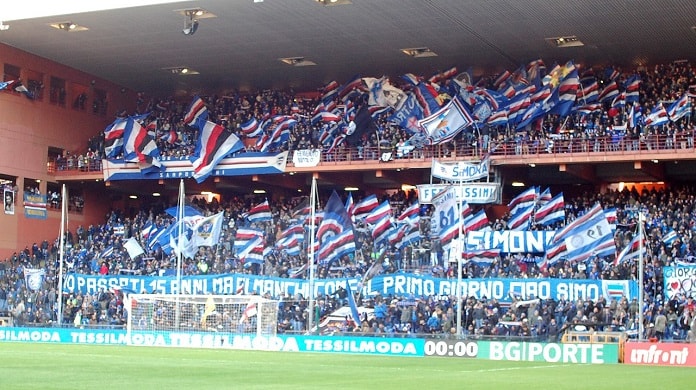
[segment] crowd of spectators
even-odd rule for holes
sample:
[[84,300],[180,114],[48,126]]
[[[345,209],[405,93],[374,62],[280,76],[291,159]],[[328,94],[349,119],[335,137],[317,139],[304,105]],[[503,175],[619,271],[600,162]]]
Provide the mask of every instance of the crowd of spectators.
[[[693,263],[695,254],[696,189],[684,188],[638,192],[626,190],[580,196],[565,202],[567,221],[575,219],[597,202],[617,209],[617,230],[615,235],[618,251],[626,246],[634,233],[639,211],[645,212],[646,251],[643,287],[646,299],[642,307],[645,318],[645,329],[657,338],[683,340],[692,338],[695,329],[693,296],[681,295],[668,300],[663,289],[662,266]],[[462,311],[463,332],[470,337],[530,337],[555,340],[568,327],[582,326],[596,330],[637,332],[638,301],[622,299],[609,301],[569,300],[539,300],[530,302],[530,297],[515,297],[511,305],[482,297],[468,297]],[[115,211],[108,214],[104,224],[70,229],[66,232],[65,272],[100,275],[117,274],[159,275],[170,274],[176,266],[176,257],[156,248],[131,260],[122,244],[129,237],[141,238],[142,228],[150,221],[165,225],[174,221],[171,216],[154,207],[140,212],[132,218]],[[43,324],[56,322],[58,256],[59,240],[31,244],[2,263],[4,271],[0,280],[0,309],[13,313],[17,324]],[[260,198],[235,198],[225,202],[194,200],[194,205],[209,214],[225,210],[225,220],[220,242],[214,247],[202,247],[194,257],[184,259],[181,272],[186,275],[238,273],[286,277],[307,262],[306,251],[295,257],[278,250],[266,256],[263,264],[246,263],[235,256],[234,241],[236,227],[248,225],[244,215]],[[378,296],[358,296],[358,304],[374,308],[374,317],[366,318],[359,330],[352,321],[346,321],[345,328],[333,330],[385,334],[429,333],[439,335],[452,334],[456,329],[456,297]],[[345,256],[337,263],[317,267],[318,278],[361,277],[375,261],[380,262],[384,273],[405,271],[423,273],[442,278],[456,278],[456,263],[445,263],[429,253],[437,248],[430,239],[427,220],[430,210],[423,208],[421,226],[422,236],[420,242],[399,250],[390,246],[381,256],[377,255],[369,232],[356,223],[356,236],[361,248],[352,256]],[[491,277],[637,280],[637,265],[632,261],[614,264],[612,257],[604,258],[593,257],[583,264],[562,260],[546,267],[540,266],[536,254],[506,254],[490,264],[466,263],[463,278],[487,278]],[[84,326],[121,326],[125,321],[122,298],[109,290],[92,295],[78,293],[65,296],[62,323]],[[304,330],[307,323],[307,300],[300,296],[282,296],[278,331],[293,332]],[[290,224],[292,211],[300,199],[289,199],[282,202],[272,202],[273,221],[254,224],[266,232],[266,245],[272,245],[277,234]],[[346,304],[345,296],[335,294],[316,298],[321,318]],[[41,289],[32,292],[24,283],[23,272],[24,268],[42,268],[47,272]],[[382,196],[392,202],[395,215],[417,200],[413,193],[398,192]],[[506,229],[506,218],[489,221],[490,229]],[[667,245],[662,238],[673,228],[677,233],[677,239]],[[115,249],[107,258],[100,256],[109,245]]]
[[[359,142],[345,142],[334,148],[322,139],[322,134],[329,124],[322,122],[312,123],[315,109],[324,100],[316,93],[302,94],[292,91],[265,90],[253,92],[232,91],[222,94],[203,96],[208,112],[208,119],[237,134],[246,143],[248,152],[256,149],[255,138],[249,139],[241,129],[241,125],[254,117],[260,122],[266,117],[280,115],[294,116],[298,123],[291,128],[290,140],[277,146],[277,150],[322,149],[333,153],[323,155],[323,159],[379,159],[383,150],[392,151],[395,159],[431,155],[436,151],[438,156],[456,155],[480,155],[487,152],[498,154],[523,154],[627,151],[663,149],[692,149],[694,144],[695,109],[677,121],[658,126],[648,126],[639,120],[635,126],[627,126],[631,103],[618,110],[607,99],[589,114],[579,111],[565,117],[547,115],[520,130],[510,126],[492,126],[482,123],[460,134],[445,144],[426,146],[414,141],[413,132],[390,120],[391,112],[387,110],[375,118],[377,132],[366,133]],[[640,77],[639,101],[634,104],[634,111],[646,116],[659,104],[666,106],[688,93],[692,96],[696,95],[696,73],[690,62],[677,62],[651,67],[640,67],[623,73],[617,69],[613,77],[600,69],[580,69],[584,76],[596,79],[601,86],[616,81],[621,87],[633,74]],[[142,123],[153,133],[163,159],[188,157],[193,153],[198,136],[198,128],[186,125],[183,120],[191,100],[181,98],[147,99],[142,93],[136,103],[135,113],[120,111],[117,116],[150,114]],[[57,158],[58,169],[79,170],[100,170],[104,152],[104,133],[100,131],[88,143],[86,150]],[[495,76],[483,76],[476,85],[494,91]],[[406,91],[410,88],[408,83],[395,76],[389,81]],[[441,90],[448,90],[447,85],[455,82],[451,80],[440,81]],[[336,96],[334,103],[340,105],[345,103]]]
[[[569,326],[583,326],[597,330],[637,331],[637,312],[644,312],[646,336],[668,339],[693,339],[695,327],[693,298],[687,296],[665,299],[661,268],[674,262],[693,263],[696,220],[695,188],[668,188],[657,191],[612,191],[589,194],[566,200],[566,221],[572,221],[597,202],[617,209],[616,243],[619,251],[629,243],[635,230],[622,228],[636,225],[638,209],[646,212],[647,254],[644,271],[646,302],[561,300],[528,302],[505,305],[485,297],[467,298],[462,311],[464,333],[470,336],[533,337],[554,340]],[[481,126],[476,132],[465,132],[438,148],[463,154],[482,153],[545,153],[587,151],[636,150],[640,148],[693,148],[694,113],[660,127],[640,125],[617,134],[616,128],[626,122],[627,111],[615,112],[607,104],[591,115],[547,116],[520,132],[508,127]],[[122,244],[129,237],[141,238],[142,228],[150,223],[165,227],[173,221],[164,211],[166,205],[155,205],[128,216],[117,210],[108,213],[103,224],[77,228],[66,233],[65,271],[89,274],[120,274],[161,275],[175,268],[175,258],[156,248],[146,254],[131,260]],[[19,251],[5,262],[0,284],[0,310],[12,312],[17,324],[44,324],[56,321],[58,250],[60,238]],[[319,100],[290,92],[266,90],[253,93],[233,92],[205,97],[210,119],[245,138],[239,126],[253,117],[268,115],[294,115],[298,120],[287,143],[279,147],[285,150],[327,148],[319,142],[323,124],[312,124],[310,120]],[[194,203],[208,215],[225,210],[224,231],[217,246],[202,248],[194,257],[185,259],[182,269],[183,275],[237,273],[287,277],[307,262],[306,252],[294,257],[277,251],[265,257],[263,264],[249,264],[238,259],[234,251],[235,229],[245,225],[244,213],[263,199],[234,197],[220,201]],[[390,334],[415,333],[452,334],[456,320],[456,299],[436,297],[359,297],[359,302],[374,308],[374,318],[366,319],[359,330],[348,320],[342,330]],[[318,267],[318,278],[361,276],[376,261],[382,261],[383,272],[426,272],[437,277],[456,278],[456,267],[430,254],[442,250],[429,237],[429,224],[422,222],[420,242],[399,250],[385,247],[387,257],[377,257],[367,226],[356,224],[359,251],[329,266]],[[563,260],[542,268],[535,258],[543,254],[509,254],[488,265],[469,262],[464,269],[464,278],[500,277],[529,278],[637,279],[637,265],[633,261],[614,265],[611,258],[592,257],[584,266]],[[198,131],[182,121],[189,102],[172,98],[148,101],[143,97],[137,101],[137,113],[151,112],[144,124],[154,130],[162,158],[186,157],[192,154]],[[636,73],[642,78],[639,104],[646,113],[659,101],[674,101],[696,84],[694,69],[689,62],[683,62],[638,69],[620,76],[619,82]],[[85,325],[123,325],[124,315],[121,298],[107,290],[93,296],[78,294],[66,296],[63,323]],[[367,150],[389,149],[398,157],[411,136],[409,131],[390,122],[387,115],[376,118],[378,131],[367,135],[358,148],[343,144],[337,150],[359,158],[380,158],[379,154],[367,154]],[[299,331],[307,325],[307,297],[275,297],[283,300],[278,331]],[[103,133],[89,140],[87,152],[60,156],[57,169],[92,169],[104,156]],[[273,221],[255,226],[265,231],[266,245],[272,245],[278,233],[288,226],[299,197],[272,203]],[[24,268],[44,268],[46,273],[41,290],[29,291],[22,280]],[[398,192],[380,196],[391,201],[394,216],[417,200],[414,193]],[[317,299],[321,317],[345,303],[340,296],[324,296]],[[662,239],[669,229],[677,231],[678,239],[668,246]],[[507,217],[489,222],[492,229],[505,230]],[[100,257],[106,247],[115,249],[109,258]],[[492,88],[492,78],[483,80],[481,84]],[[421,209],[424,222],[431,210]],[[406,152],[422,154],[427,147]],[[607,81],[598,71],[598,81]]]

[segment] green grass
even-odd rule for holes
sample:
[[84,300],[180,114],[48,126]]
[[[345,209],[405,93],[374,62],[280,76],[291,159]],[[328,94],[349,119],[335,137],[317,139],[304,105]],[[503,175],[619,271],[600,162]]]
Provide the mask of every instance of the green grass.
[[199,349],[9,343],[0,343],[0,389],[167,389],[340,389],[344,388],[365,389],[569,389],[692,389],[696,380],[696,368],[683,368],[615,365],[580,365],[519,362],[503,362],[450,358],[408,358],[310,353],[294,353]]

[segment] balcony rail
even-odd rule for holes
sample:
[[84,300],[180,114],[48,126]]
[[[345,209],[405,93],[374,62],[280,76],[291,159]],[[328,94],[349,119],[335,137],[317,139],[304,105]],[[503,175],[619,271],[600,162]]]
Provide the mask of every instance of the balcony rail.
[[[605,136],[588,138],[571,137],[558,137],[536,140],[495,140],[485,141],[482,137],[468,142],[453,142],[448,144],[428,146],[410,150],[405,145],[383,145],[379,147],[340,147],[332,152],[322,152],[319,165],[327,166],[369,164],[389,161],[416,162],[427,162],[434,158],[443,160],[454,159],[478,159],[489,153],[496,160],[501,161],[532,157],[543,158],[548,157],[555,158],[567,156],[586,156],[596,158],[609,155],[618,156],[625,155],[627,159],[634,159],[637,155],[672,154],[676,152],[694,151],[694,131],[686,131],[670,135],[652,134],[637,138]],[[72,174],[89,173],[94,174],[102,171],[102,160],[86,159],[79,163],[74,159],[49,160],[48,173],[67,173]],[[293,167],[291,158],[287,165]]]

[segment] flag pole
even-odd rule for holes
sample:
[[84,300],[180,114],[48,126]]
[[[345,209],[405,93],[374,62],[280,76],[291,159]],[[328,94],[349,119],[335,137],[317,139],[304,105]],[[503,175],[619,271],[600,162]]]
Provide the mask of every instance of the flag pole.
[[463,207],[463,179],[459,179],[459,183],[458,222],[458,230],[459,235],[457,253],[457,286],[456,290],[457,302],[457,309],[456,313],[457,317],[456,326],[457,337],[461,337],[462,327],[462,323],[461,319],[462,313],[462,290],[461,286],[462,282],[462,265],[464,258],[465,243],[464,240],[463,228],[464,228],[462,215]]
[[639,218],[639,254],[638,277],[639,290],[638,291],[638,323],[638,333],[639,331],[638,340],[642,340],[644,336],[643,332],[644,328],[643,320],[644,322],[643,307],[644,294],[643,281],[644,258],[643,251],[643,220],[644,216],[640,210],[638,214]]
[[317,183],[316,178],[313,174],[310,195],[310,226],[309,249],[309,254],[308,258],[309,266],[308,301],[308,320],[307,324],[309,333],[312,333],[314,316],[314,308],[315,304],[314,299],[314,289],[315,267],[316,262],[315,259],[315,220],[318,194],[317,193]]
[[63,184],[61,194],[61,215],[59,235],[59,265],[58,288],[58,303],[57,320],[59,327],[62,327],[63,313],[62,315],[63,293],[63,270],[65,246],[65,227],[67,203],[67,189],[65,184]]
[[181,285],[182,276],[183,256],[183,250],[181,246],[181,242],[183,230],[184,209],[185,203],[185,196],[184,183],[183,179],[180,179],[180,183],[178,197],[177,219],[178,229],[178,235],[176,243],[177,249],[177,271],[176,278],[178,287],[176,294],[175,328],[178,330],[180,321],[180,307]]

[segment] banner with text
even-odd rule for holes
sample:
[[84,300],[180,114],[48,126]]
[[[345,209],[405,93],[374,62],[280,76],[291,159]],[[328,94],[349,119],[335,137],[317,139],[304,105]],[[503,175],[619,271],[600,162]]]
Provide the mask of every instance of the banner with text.
[[544,253],[556,233],[553,231],[519,231],[504,230],[500,231],[469,231],[466,236],[467,250],[488,250],[499,249],[501,253]]
[[[137,292],[175,294],[180,291],[187,294],[235,294],[240,288],[245,294],[256,293],[261,295],[268,293],[275,298],[286,294],[293,295],[298,293],[309,297],[309,284],[307,280],[288,279],[254,275],[240,274],[199,275],[183,276],[180,285],[174,276],[100,275],[67,274],[63,285],[65,293],[97,293],[101,290],[107,291],[114,287],[127,288]],[[608,300],[623,295],[630,299],[637,295],[637,282],[631,281],[568,279],[537,279],[485,278],[480,279],[464,279],[460,286],[462,295],[480,298],[496,299],[502,302],[511,302],[511,295],[516,295],[526,299],[536,298],[557,300],[563,298],[572,300],[589,298],[596,301],[601,295]],[[457,280],[439,278],[423,275],[398,273],[394,274],[379,275],[369,280],[362,288],[362,295],[405,296],[423,297],[434,296],[448,297],[457,294]],[[341,287],[345,288],[349,283],[352,291],[357,290],[360,281],[358,277],[347,279],[315,279],[314,284],[314,294],[332,295]]]
[[321,149],[304,149],[300,150],[297,150],[293,152],[292,162],[295,167],[314,167],[318,165],[320,161],[321,155]]
[[686,297],[691,296],[696,297],[696,265],[678,265],[673,267],[663,267],[664,284],[665,298],[671,300],[678,294],[685,294]]
[[474,163],[462,161],[451,163],[441,163],[433,158],[432,162],[431,175],[438,178],[454,182],[466,182],[486,178],[489,176],[490,158],[485,158],[479,163]]
[[635,364],[661,366],[683,366],[696,367],[696,344],[673,343],[663,342],[658,343],[636,342],[631,341],[624,344],[624,351],[623,362],[626,364]]
[[46,195],[38,194],[30,194],[26,192],[24,194],[24,209],[26,218],[41,219],[47,219],[47,206]]
[[477,358],[482,359],[504,361],[521,361],[555,363],[607,364],[617,364],[619,352],[617,344],[584,344],[562,343],[510,342],[497,342],[479,341]]
[[[458,201],[463,200],[471,204],[483,204],[500,203],[501,195],[500,186],[495,183],[470,183],[461,185],[453,185]],[[431,204],[433,198],[448,186],[448,184],[419,184],[417,188],[419,200],[420,204]]]
[[323,336],[266,336],[243,334],[222,331],[213,333],[199,332],[147,332],[133,331],[129,333],[124,330],[100,329],[16,328],[0,328],[0,342],[48,343],[151,346],[193,348],[237,349],[288,352],[313,352],[420,357],[424,356],[424,340],[420,339]]

